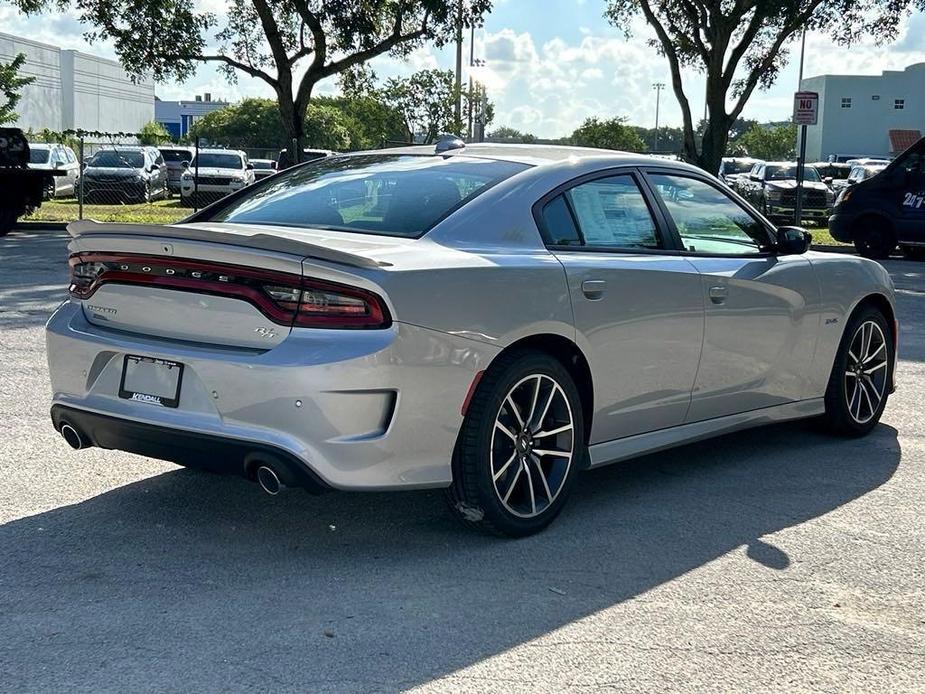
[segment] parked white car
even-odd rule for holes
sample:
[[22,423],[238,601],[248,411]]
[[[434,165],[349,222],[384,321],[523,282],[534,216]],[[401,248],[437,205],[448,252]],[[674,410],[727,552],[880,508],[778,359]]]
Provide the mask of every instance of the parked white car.
[[70,147],[60,144],[30,143],[30,161],[28,165],[30,169],[46,171],[50,174],[46,180],[44,198],[49,199],[59,197],[66,197],[75,195],[81,171],[81,167],[75,154]]
[[183,204],[194,206],[214,201],[255,182],[254,169],[245,152],[236,150],[207,149],[200,150],[181,177],[180,184],[181,200]]

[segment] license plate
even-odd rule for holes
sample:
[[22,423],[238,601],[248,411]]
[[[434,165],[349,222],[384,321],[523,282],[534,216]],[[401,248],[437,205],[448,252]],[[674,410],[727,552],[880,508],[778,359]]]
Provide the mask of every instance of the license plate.
[[132,355],[125,355],[118,397],[153,405],[174,408],[178,407],[183,370],[183,364],[166,360]]

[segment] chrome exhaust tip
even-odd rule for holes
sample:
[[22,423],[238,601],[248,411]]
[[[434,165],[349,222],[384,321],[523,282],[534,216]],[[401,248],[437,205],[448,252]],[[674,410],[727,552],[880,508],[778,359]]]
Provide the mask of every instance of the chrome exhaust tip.
[[274,470],[270,466],[262,465],[257,468],[256,475],[256,480],[263,491],[269,495],[274,496],[278,495],[285,487]]
[[60,433],[68,445],[75,450],[79,450],[87,447],[87,444],[76,429],[68,423],[63,423],[60,428]]

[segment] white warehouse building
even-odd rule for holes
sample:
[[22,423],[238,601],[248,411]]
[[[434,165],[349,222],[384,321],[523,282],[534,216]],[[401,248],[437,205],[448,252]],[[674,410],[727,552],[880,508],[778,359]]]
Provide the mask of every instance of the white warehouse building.
[[14,125],[25,130],[38,131],[47,128],[54,131],[77,129],[107,133],[138,132],[141,127],[154,119],[154,83],[143,78],[134,83],[118,62],[72,50],[63,50],[54,46],[0,32],[0,63],[10,63],[20,52],[27,56],[20,73],[21,77],[34,77],[35,81],[21,90],[22,97],[16,108],[19,118]]
[[900,153],[925,132],[925,63],[913,64],[902,71],[885,71],[880,76],[824,75],[803,79],[800,90],[817,92],[819,96],[818,125],[807,127],[807,161],[824,161],[832,157],[844,158],[865,156],[878,157],[892,157]]

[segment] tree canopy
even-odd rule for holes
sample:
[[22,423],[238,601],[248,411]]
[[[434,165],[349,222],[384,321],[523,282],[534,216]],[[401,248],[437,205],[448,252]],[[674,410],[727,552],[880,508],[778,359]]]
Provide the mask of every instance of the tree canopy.
[[[789,58],[788,45],[803,29],[826,32],[838,43],[847,44],[864,35],[871,35],[882,41],[894,38],[900,22],[914,4],[925,5],[924,0],[608,0],[607,17],[629,37],[633,21],[641,15],[657,35],[651,43],[669,62],[672,88],[682,111],[684,132],[683,153],[685,158],[711,171],[716,171],[726,148],[730,127],[740,116],[755,90],[772,85]],[[681,77],[685,67],[702,72],[706,78],[706,100],[709,116],[700,141],[696,138],[690,98]]]
[[797,126],[792,124],[777,126],[764,126],[756,124],[740,137],[736,139],[734,147],[729,151],[735,156],[748,156],[768,161],[793,160],[796,155],[795,151],[797,132]]
[[[264,81],[276,94],[282,125],[288,139],[304,139],[305,115],[315,87],[322,80],[332,77],[383,54],[404,55],[427,40],[441,46],[455,37],[460,20],[465,27],[479,23],[491,6],[491,0],[467,0],[459,17],[456,3],[445,0],[235,0],[228,0],[223,16],[203,10],[203,4],[179,0],[80,0],[76,6],[80,20],[93,28],[88,38],[112,39],[117,55],[128,71],[152,76],[156,80],[187,79],[199,63],[217,63],[232,82],[242,75]],[[51,5],[70,7],[68,0],[11,0],[26,12],[44,9]]]
[[21,89],[35,81],[35,77],[20,77],[19,72],[26,59],[25,55],[21,53],[16,55],[10,63],[0,63],[0,94],[3,98],[0,108],[0,125],[14,123],[19,119],[15,109],[21,98]]
[[157,122],[151,121],[142,126],[138,134],[138,141],[143,145],[157,146],[171,141],[172,137],[162,124]]
[[575,130],[569,139],[572,145],[624,151],[641,152],[646,149],[646,144],[632,126],[627,125],[627,118],[614,118],[602,120],[596,117],[592,117],[585,120],[581,126]]

